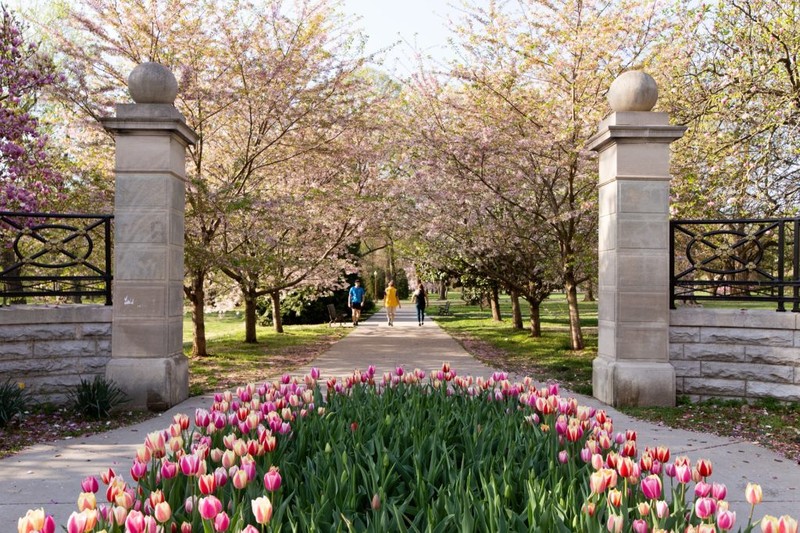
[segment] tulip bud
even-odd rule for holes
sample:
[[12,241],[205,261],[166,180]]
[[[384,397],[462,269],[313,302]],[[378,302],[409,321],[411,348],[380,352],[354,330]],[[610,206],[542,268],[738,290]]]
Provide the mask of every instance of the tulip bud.
[[381,500],[378,494],[376,493],[375,493],[372,498],[371,503],[371,509],[374,510],[379,510],[381,506]]

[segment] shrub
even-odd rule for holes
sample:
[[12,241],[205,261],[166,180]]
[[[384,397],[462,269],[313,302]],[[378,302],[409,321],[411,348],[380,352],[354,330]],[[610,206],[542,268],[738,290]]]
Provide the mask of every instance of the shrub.
[[97,375],[92,381],[81,378],[81,383],[67,393],[76,411],[89,418],[97,420],[109,417],[113,409],[128,400],[128,396],[113,381]]
[[26,410],[29,398],[24,389],[24,384],[15,382],[8,378],[4,384],[0,385],[0,427],[4,427],[16,416],[21,414]]

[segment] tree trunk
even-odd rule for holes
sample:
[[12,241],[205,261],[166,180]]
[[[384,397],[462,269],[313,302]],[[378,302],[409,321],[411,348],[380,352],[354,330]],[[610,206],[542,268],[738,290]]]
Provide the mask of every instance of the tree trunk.
[[204,285],[205,271],[200,269],[190,271],[190,288],[184,290],[192,305],[193,339],[192,356],[199,357],[208,357],[205,331],[204,310]]
[[530,325],[531,337],[537,337],[537,338],[542,336],[541,332],[540,309],[540,303],[532,300],[528,300],[530,312]]
[[442,279],[444,280],[440,280],[439,289],[439,299],[442,300],[447,300],[447,279]]
[[[10,243],[7,248],[4,243],[1,247],[3,251],[0,251],[0,269],[4,270],[17,263],[18,259]],[[6,284],[8,290],[19,291],[23,291],[23,284],[17,281],[7,281]],[[9,304],[25,304],[26,300],[24,296],[17,296],[9,299]],[[15,274],[17,276],[21,276],[22,274],[23,267],[20,267]]]
[[593,288],[593,282],[591,279],[586,282],[586,290],[583,301],[586,302],[594,302],[595,298]]
[[512,289],[511,294],[512,315],[513,323],[513,329],[518,330],[522,330],[524,326],[523,327],[523,322],[518,292]]
[[243,293],[245,304],[245,343],[257,343],[256,326],[257,321],[256,304],[256,298],[250,291],[250,293],[243,291]]
[[273,291],[269,293],[271,298],[272,304],[272,310],[274,329],[276,333],[283,333],[282,318],[280,302],[280,291]]
[[567,275],[565,281],[566,295],[569,309],[570,331],[570,344],[572,350],[580,350],[584,349],[585,345],[580,324],[580,321],[576,283],[574,281],[574,275]]
[[495,285],[491,287],[490,300],[490,304],[492,313],[492,317],[494,321],[502,321],[502,317],[500,309],[499,296],[499,288]]

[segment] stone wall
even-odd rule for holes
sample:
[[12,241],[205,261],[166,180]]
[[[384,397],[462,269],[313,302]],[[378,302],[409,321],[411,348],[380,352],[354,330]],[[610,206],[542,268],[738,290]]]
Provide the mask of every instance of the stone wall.
[[715,397],[723,397],[749,399],[770,397],[782,400],[800,401],[800,313],[759,310],[681,308],[670,312],[670,361],[675,368],[677,393],[685,395],[694,401]]
[[112,307],[95,305],[19,306],[0,307],[0,381],[5,382],[7,378],[24,383],[26,390],[36,401],[63,404],[67,401],[67,391],[83,379],[93,380],[95,376],[105,377],[106,366],[111,357]]

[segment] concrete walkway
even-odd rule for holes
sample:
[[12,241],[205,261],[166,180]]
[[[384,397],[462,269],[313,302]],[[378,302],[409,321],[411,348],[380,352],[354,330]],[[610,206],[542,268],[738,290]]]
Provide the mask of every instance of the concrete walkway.
[[[24,515],[28,509],[44,507],[46,512],[54,515],[59,532],[75,509],[82,478],[112,468],[129,479],[129,469],[137,447],[143,444],[146,433],[166,428],[176,413],[194,414],[195,409],[212,405],[210,397],[193,397],[157,417],[136,425],[88,437],[34,446],[0,461],[0,532],[15,531],[18,518]],[[764,502],[756,508],[754,516],[789,514],[800,519],[800,465],[759,446],[699,432],[676,430],[630,418],[588,397],[575,395],[580,403],[605,408],[614,421],[615,430],[636,429],[639,447],[662,445],[669,446],[673,457],[687,454],[693,461],[703,458],[711,460],[715,469],[711,479],[727,485],[729,502],[737,514],[736,529],[746,523],[750,509],[744,498],[744,489],[748,481],[760,483],[764,492]],[[386,325],[386,316],[382,311],[361,324],[308,367],[297,370],[302,376],[313,366],[320,368],[323,378],[350,374],[355,369],[364,369],[372,363],[380,375],[399,366],[409,369],[437,370],[445,360],[461,375],[488,376],[494,370],[474,359],[430,319],[418,327],[413,306],[403,306],[393,327]]]

